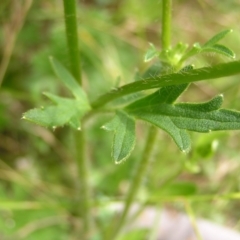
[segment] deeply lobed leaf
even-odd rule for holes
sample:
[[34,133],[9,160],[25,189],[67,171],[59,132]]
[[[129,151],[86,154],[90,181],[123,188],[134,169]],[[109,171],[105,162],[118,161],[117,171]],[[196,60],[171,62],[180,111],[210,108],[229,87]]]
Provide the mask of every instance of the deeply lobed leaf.
[[49,97],[56,105],[54,106],[49,106],[44,108],[38,109],[32,109],[23,114],[23,119],[24,119],[39,125],[46,127],[55,128],[67,124],[74,128],[75,129],[79,130],[81,128],[80,121],[79,121],[86,112],[90,109],[88,104],[83,105],[81,101],[77,100],[59,97],[55,95],[49,93],[45,93],[45,95]]
[[75,99],[63,98],[50,93],[44,93],[48,98],[56,104],[56,105],[43,108],[39,109],[34,109],[30,110],[23,114],[23,119],[27,120],[34,123],[45,127],[49,127],[54,128],[65,125],[65,124],[69,125],[75,129],[80,130],[81,126],[80,124],[80,120],[90,109],[90,105],[88,101],[87,97],[85,93],[80,86],[73,77],[58,61],[51,57],[51,63],[54,70],[56,74],[64,84],[72,93]]
[[23,119],[24,119],[44,127],[50,127],[54,129],[58,126],[62,126],[67,122],[69,121],[72,114],[69,116],[68,108],[64,107],[60,107],[50,106],[49,107],[38,109],[32,109],[23,114]]
[[240,112],[234,111],[232,110],[220,109],[223,101],[222,95],[217,96],[208,102],[202,103],[181,103],[175,104],[173,103],[182,92],[188,87],[185,83],[181,85],[164,87],[152,94],[133,103],[126,107],[127,113],[135,117],[150,123],[164,130],[172,137],[179,148],[183,151],[189,151],[191,143],[189,136],[186,130],[200,132],[207,132],[221,130],[231,130],[240,129]]

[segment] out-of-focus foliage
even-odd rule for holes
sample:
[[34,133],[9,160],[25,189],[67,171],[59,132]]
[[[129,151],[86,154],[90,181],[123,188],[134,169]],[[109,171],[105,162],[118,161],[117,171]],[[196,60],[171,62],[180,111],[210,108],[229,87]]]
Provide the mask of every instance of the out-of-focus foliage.
[[[0,57],[1,64],[6,58],[6,50],[12,38],[16,38],[0,90],[0,239],[22,239],[26,240],[51,239],[68,239],[73,226],[81,225],[81,220],[75,218],[73,213],[75,206],[76,167],[73,158],[72,137],[67,128],[61,128],[54,131],[32,125],[20,120],[23,112],[31,108],[42,105],[47,99],[42,96],[43,91],[70,97],[55,76],[48,61],[50,55],[56,57],[67,67],[69,63],[67,55],[62,4],[61,0],[45,0],[33,1],[30,9],[26,15],[22,15],[23,27],[18,31],[14,28],[17,15],[27,1],[13,0],[1,0],[0,5]],[[79,36],[81,47],[83,75],[83,87],[88,94],[90,100],[107,91],[125,83],[131,82],[135,75],[136,71],[143,72],[147,69],[150,63],[144,63],[144,55],[151,42],[160,50],[160,36],[161,14],[159,1],[143,1],[140,5],[138,0],[109,1],[105,0],[79,1]],[[147,200],[149,196],[156,196],[148,201],[154,204],[160,201],[157,196],[162,185],[165,198],[178,195],[189,196],[201,194],[223,194],[239,191],[240,181],[239,132],[204,135],[190,133],[194,143],[191,151],[187,155],[181,154],[168,135],[162,132],[158,137],[152,169],[138,198]],[[238,60],[240,52],[239,14],[240,4],[236,1],[220,1],[214,0],[182,1],[174,1],[173,20],[173,41],[175,45],[180,40],[192,44],[196,42],[204,42],[222,29],[233,28],[233,33],[221,41],[235,51]],[[111,117],[107,112],[106,115],[98,115],[86,124],[89,147],[87,155],[92,166],[91,183],[95,188],[96,204],[115,201],[122,198],[125,194],[135,165],[140,157],[146,135],[144,123],[138,123],[136,134],[139,141],[128,162],[117,166],[111,160],[110,152],[111,146],[111,136],[99,128]],[[204,101],[221,92],[225,97],[224,107],[240,109],[239,99],[240,95],[239,76],[217,81],[204,82],[192,85],[190,90],[180,98],[185,101]],[[239,200],[218,198],[214,203],[214,208],[209,201],[199,201],[194,207],[197,216],[205,217],[240,229],[238,222],[239,217]],[[211,65],[228,59],[209,53],[202,53],[195,61],[197,67]],[[166,184],[174,177],[179,183]],[[172,207],[184,207],[180,204],[171,204]]]

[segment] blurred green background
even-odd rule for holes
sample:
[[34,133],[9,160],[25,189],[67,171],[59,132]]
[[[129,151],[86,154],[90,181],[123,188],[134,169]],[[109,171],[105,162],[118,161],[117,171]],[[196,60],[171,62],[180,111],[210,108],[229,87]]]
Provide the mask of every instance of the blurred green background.
[[[0,5],[0,81],[2,85],[0,91],[0,239],[22,239],[27,240],[50,239],[71,239],[71,228],[78,225],[80,220],[69,214],[75,207],[76,168],[73,157],[73,144],[72,133],[66,128],[61,128],[54,131],[37,126],[21,120],[22,113],[34,107],[39,107],[48,103],[42,93],[46,91],[62,95],[68,94],[52,72],[48,59],[49,55],[55,57],[68,67],[68,60],[64,28],[63,4],[61,0],[1,0]],[[193,150],[187,155],[180,153],[174,143],[163,131],[159,131],[152,165],[143,187],[137,198],[152,205],[160,205],[185,211],[183,202],[177,198],[195,198],[193,205],[196,216],[207,218],[240,231],[240,207],[239,197],[233,199],[232,194],[240,191],[240,159],[239,155],[240,143],[240,131],[219,132],[208,134],[192,134]],[[79,39],[81,48],[83,75],[83,86],[91,100],[113,88],[118,84],[122,85],[132,81],[137,71],[144,72],[150,65],[142,61],[150,41],[161,50],[161,1],[117,0],[85,0],[78,2]],[[111,134],[105,132],[99,128],[110,119],[111,114],[99,114],[87,122],[87,153],[92,169],[90,173],[96,207],[100,204],[107,205],[124,197],[143,147],[147,127],[141,121],[137,127],[137,146],[129,160],[121,165],[115,165],[111,160]],[[180,41],[192,44],[196,42],[202,43],[220,31],[231,28],[235,30],[222,41],[235,52],[238,60],[240,52],[240,3],[236,0],[223,1],[213,0],[175,0],[173,3],[172,40],[173,45]],[[188,101],[208,100],[220,92],[225,96],[224,107],[240,110],[240,76],[193,84],[181,99]],[[209,54],[191,60],[198,67],[212,65],[219,62],[226,62],[230,59]],[[202,200],[200,196],[221,194],[226,196]],[[98,220],[100,226],[108,223],[107,214]]]

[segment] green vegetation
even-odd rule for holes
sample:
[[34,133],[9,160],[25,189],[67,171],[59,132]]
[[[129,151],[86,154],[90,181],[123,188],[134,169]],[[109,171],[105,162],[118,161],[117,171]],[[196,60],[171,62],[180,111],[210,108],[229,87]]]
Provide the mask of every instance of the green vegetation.
[[[239,206],[240,160],[238,156],[239,142],[239,131],[225,131],[240,129],[239,79],[240,75],[239,46],[238,42],[240,38],[235,17],[240,9],[240,5],[231,0],[225,3],[214,0],[189,2],[166,0],[145,2],[140,5],[136,0],[122,1],[80,1],[70,0],[56,1],[5,1],[1,3],[0,17],[3,27],[0,31],[1,54],[0,81],[0,130],[0,238],[32,240],[45,239],[83,239],[88,240],[149,239],[153,230],[123,231],[129,220],[129,211],[135,202],[143,208],[149,205],[163,208],[165,203],[174,208],[187,213],[193,223],[197,236],[201,239],[194,221],[194,216],[207,218],[239,230],[239,214],[236,210]],[[123,206],[122,212],[117,214],[112,208],[116,202]]]

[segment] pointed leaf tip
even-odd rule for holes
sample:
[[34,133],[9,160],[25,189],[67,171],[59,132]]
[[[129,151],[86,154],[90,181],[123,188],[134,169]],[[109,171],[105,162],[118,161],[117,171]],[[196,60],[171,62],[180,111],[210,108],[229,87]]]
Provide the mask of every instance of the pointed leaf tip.
[[149,62],[151,60],[159,54],[155,47],[152,43],[149,43],[150,46],[146,53],[144,57],[144,62]]
[[55,102],[56,105],[50,106],[48,106],[44,108],[32,109],[23,114],[24,118],[24,119],[39,125],[41,126],[48,127],[52,128],[53,126],[60,127],[58,126],[63,126],[67,124],[69,125],[76,130],[81,127],[80,122],[81,119],[89,109],[88,105],[84,105],[79,101],[78,100],[59,97],[55,95],[51,94],[46,94],[51,100]]
[[212,46],[218,42],[226,36],[227,34],[232,32],[233,30],[231,29],[226,30],[222,31],[215,35],[210,39],[203,45],[203,48]]
[[87,97],[85,93],[81,87],[72,75],[59,61],[52,57],[50,60],[51,65],[54,71],[57,76],[62,82],[72,93],[75,97],[76,98],[84,103],[88,102]]
[[240,112],[221,108],[223,101],[223,95],[221,94],[206,102],[200,103],[180,103],[174,104],[174,100],[186,89],[187,85],[178,85],[162,88],[156,92],[135,102],[128,105],[125,109],[129,115],[133,116],[136,118],[143,120],[156,126],[167,132],[173,139],[181,151],[186,152],[190,151],[191,143],[190,137],[187,131],[203,132],[210,133],[211,131],[240,129]]
[[118,164],[126,160],[130,155],[134,148],[135,144],[135,123],[134,119],[122,111],[117,111],[117,112],[114,118],[109,123],[105,124],[102,128],[109,131],[114,131],[114,134],[112,146],[112,157],[115,163]]

